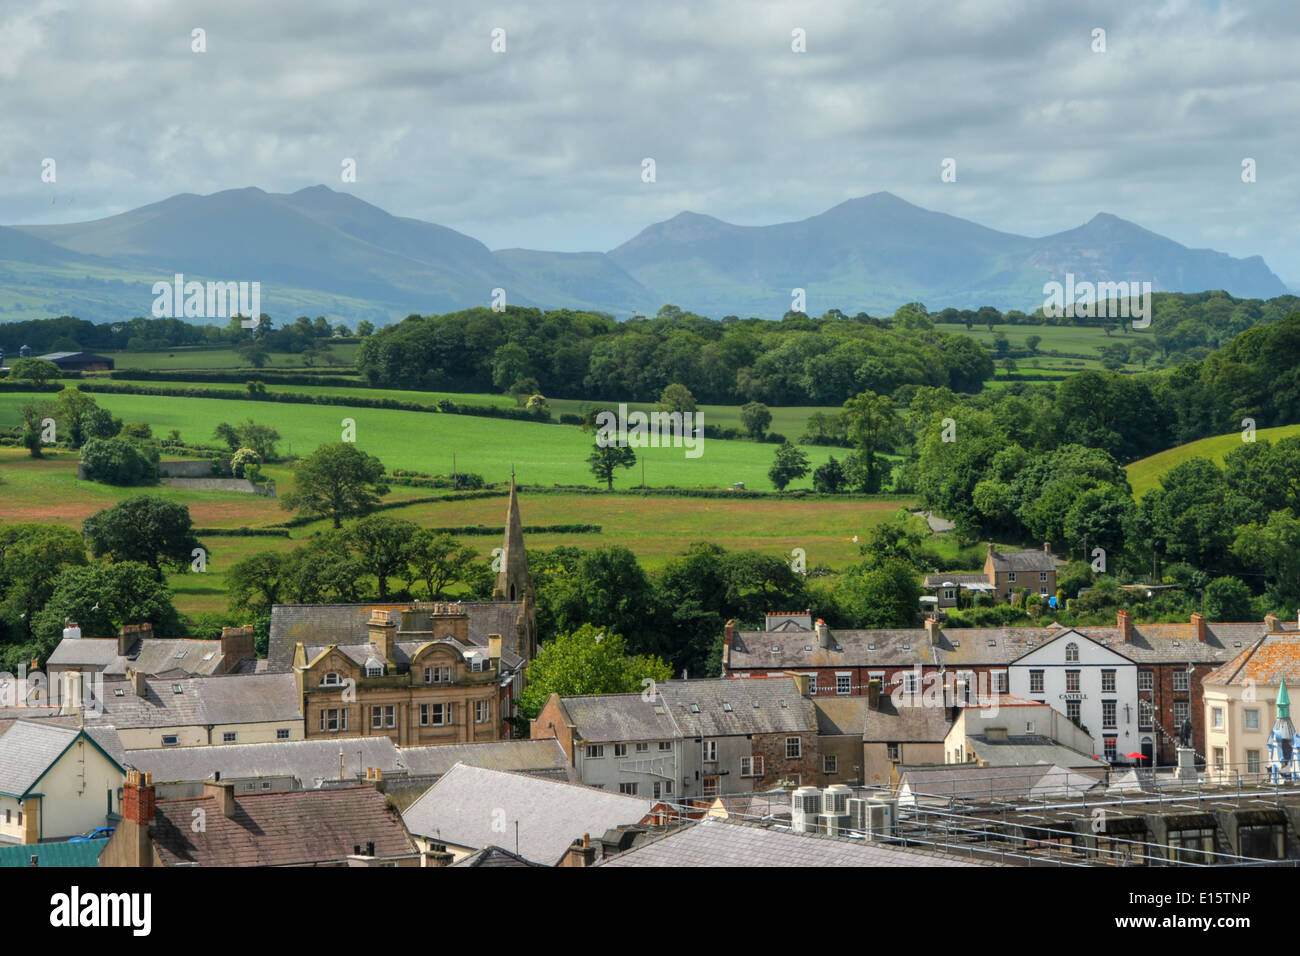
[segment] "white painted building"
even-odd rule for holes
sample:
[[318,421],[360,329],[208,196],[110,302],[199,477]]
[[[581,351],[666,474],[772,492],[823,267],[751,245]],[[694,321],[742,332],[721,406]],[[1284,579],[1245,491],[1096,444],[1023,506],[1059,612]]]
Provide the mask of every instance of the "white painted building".
[[1113,763],[1125,763],[1124,754],[1139,751],[1138,718],[1137,666],[1134,661],[1072,629],[1067,629],[1051,640],[1016,659],[1008,666],[1011,695],[1042,702],[1061,712],[1084,728],[1093,741],[1094,753]]

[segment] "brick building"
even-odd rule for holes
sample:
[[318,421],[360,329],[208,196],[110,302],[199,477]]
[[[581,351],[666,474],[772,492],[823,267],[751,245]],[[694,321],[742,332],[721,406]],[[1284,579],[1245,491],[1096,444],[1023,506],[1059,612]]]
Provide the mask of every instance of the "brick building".
[[[740,631],[729,621],[724,631],[722,673],[729,678],[766,678],[808,675],[811,697],[866,695],[874,679],[886,696],[899,697],[940,685],[946,698],[961,690],[968,698],[1009,692],[1011,665],[1057,638],[1065,629],[1055,623],[1044,627],[946,628],[932,618],[920,629],[834,630],[817,621],[811,628],[784,623],[778,630]],[[1187,623],[1133,624],[1127,611],[1120,610],[1115,627],[1077,627],[1079,634],[1132,662],[1137,681],[1137,719],[1128,746],[1118,740],[1118,763],[1125,763],[1122,753],[1147,753],[1158,766],[1176,762],[1176,736],[1184,720],[1191,720],[1194,746],[1200,756],[1205,754],[1205,729],[1200,679],[1271,630],[1297,630],[1296,624],[1282,624],[1272,617],[1258,623],[1211,623],[1194,613]]]

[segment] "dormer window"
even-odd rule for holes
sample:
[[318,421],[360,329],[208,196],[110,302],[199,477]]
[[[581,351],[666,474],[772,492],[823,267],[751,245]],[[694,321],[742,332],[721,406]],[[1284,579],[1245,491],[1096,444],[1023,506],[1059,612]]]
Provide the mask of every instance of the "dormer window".
[[326,673],[321,680],[321,686],[341,686],[343,682],[340,673],[331,671]]
[[365,671],[366,677],[380,677],[384,675],[385,667],[382,663],[372,662],[366,665]]

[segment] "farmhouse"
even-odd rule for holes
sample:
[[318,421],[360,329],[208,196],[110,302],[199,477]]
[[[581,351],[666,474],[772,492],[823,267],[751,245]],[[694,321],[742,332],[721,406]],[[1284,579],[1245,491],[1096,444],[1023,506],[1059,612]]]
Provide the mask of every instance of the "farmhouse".
[[1042,550],[997,552],[990,541],[987,547],[986,561],[982,573],[939,572],[926,575],[923,580],[924,589],[934,592],[934,604],[941,609],[957,607],[959,592],[992,595],[995,601],[1011,601],[1016,588],[1023,588],[1026,594],[1036,594],[1044,598],[1056,594],[1057,568],[1063,562],[1052,554],[1049,543],[1044,542]]

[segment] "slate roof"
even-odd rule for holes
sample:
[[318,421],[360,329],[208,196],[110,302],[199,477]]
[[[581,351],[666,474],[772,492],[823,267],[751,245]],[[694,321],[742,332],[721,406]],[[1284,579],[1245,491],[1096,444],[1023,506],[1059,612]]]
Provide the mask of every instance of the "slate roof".
[[651,812],[655,801],[574,784],[558,782],[520,773],[483,769],[461,763],[452,768],[404,811],[403,818],[410,833],[442,843],[480,849],[500,841],[504,832],[512,840],[518,822],[519,853],[528,860],[547,865],[556,865],[573,842],[584,834],[598,834],[622,824],[638,823]]
[[[859,630],[831,629],[832,649],[821,648],[813,632],[737,631],[728,668],[770,671],[819,667],[902,667],[943,665],[949,668],[1006,665],[1057,637],[1066,629],[1057,627],[940,628],[938,642],[933,648],[924,628]],[[1071,629],[1141,664],[1226,662],[1268,631],[1265,623],[1205,623],[1207,641],[1198,641],[1191,623],[1132,624],[1129,641],[1122,641],[1120,628],[1087,626]]]
[[1012,571],[1016,572],[1055,571],[1058,565],[1057,559],[1049,552],[1039,549],[1018,551],[993,551],[991,555],[995,571],[999,572]]
[[63,726],[45,721],[15,721],[0,739],[0,793],[20,798],[26,796],[64,752],[83,734],[80,728]]
[[108,843],[107,836],[90,840],[70,841],[20,845],[0,846],[0,867],[31,867],[31,856],[38,856],[38,867],[97,867],[99,855]]
[[927,587],[936,587],[943,586],[949,583],[953,585],[970,584],[979,584],[992,587],[986,575],[981,573],[966,573],[940,572],[925,575],[923,583]]
[[817,732],[817,720],[811,699],[801,696],[792,677],[755,680],[723,678],[667,681],[656,685],[682,734],[689,737],[709,737],[760,734]]
[[980,762],[999,767],[1051,764],[1074,769],[1085,768],[1103,769],[1108,765],[1103,761],[1060,744],[1043,735],[1008,735],[1005,741],[993,740],[984,735],[966,735],[966,747],[977,755]]
[[1245,686],[1249,680],[1259,684],[1270,685],[1277,684],[1284,679],[1293,685],[1300,681],[1300,634],[1292,633],[1285,634],[1275,633],[1264,637],[1244,649],[1231,660],[1205,676],[1202,682],[1233,686]]
[[497,846],[492,845],[484,848],[452,864],[455,867],[543,867],[547,865],[530,861],[514,853]]
[[[385,795],[368,785],[335,789],[243,794],[235,796],[235,814],[227,819],[214,796],[158,800],[151,832],[155,847],[164,865],[195,863],[205,866],[277,866],[308,865],[341,861],[354,854],[354,848],[374,841],[376,858],[412,857],[417,853],[397,814],[387,806]],[[196,808],[204,810],[205,830],[195,833],[191,826]]]
[[93,719],[120,729],[151,728],[194,725],[302,721],[301,706],[294,675],[290,674],[234,675],[180,678],[174,680],[155,678],[146,681],[146,697],[136,697],[130,681],[103,682],[102,713]]
[[1095,778],[1073,772],[1060,766],[1041,764],[1014,767],[998,766],[982,766],[970,763],[899,767],[900,787],[908,786],[915,797],[959,798],[971,800],[1014,799],[1030,795],[1051,796],[1084,792],[1102,786]]
[[509,740],[484,743],[407,747],[400,750],[399,759],[410,775],[419,776],[448,773],[458,762],[489,770],[519,771],[566,781],[577,781],[577,776],[558,740],[548,738],[536,740]]
[[882,695],[879,709],[866,711],[863,732],[863,739],[868,742],[943,742],[953,724],[951,708],[930,706],[908,706],[896,707],[888,696]]
[[643,699],[640,693],[565,697],[560,700],[569,722],[575,725],[576,733],[585,741],[597,742],[652,741],[680,738],[682,734],[674,720],[662,695],[657,694],[649,701]]
[[106,678],[125,674],[127,668],[151,675],[177,669],[192,675],[204,676],[222,673],[224,661],[220,640],[202,640],[151,638],[138,640],[127,656],[118,655],[116,638],[63,638],[50,656],[46,666],[64,669],[89,669],[102,670]]
[[[276,605],[272,606],[267,671],[277,673],[291,672],[294,651],[298,642],[318,651],[329,645],[369,647],[368,621],[373,610],[400,611],[411,604],[394,604],[358,604]],[[468,635],[471,645],[487,648],[489,634],[502,634],[502,660],[505,667],[514,669],[524,662],[515,649],[515,639],[522,610],[522,601],[510,602],[459,602],[459,607],[468,612]],[[418,640],[403,637],[404,632],[398,629],[395,644],[408,644],[407,652],[435,638],[427,633]]]
[[664,836],[650,840],[616,856],[602,860],[595,865],[622,867],[744,867],[979,866],[988,864],[948,856],[814,834],[801,834],[734,820],[706,817],[698,822],[669,832]]
[[215,771],[220,771],[222,779],[241,779],[292,775],[305,787],[314,787],[316,779],[339,780],[339,754],[341,749],[346,774],[350,779],[370,768],[378,768],[387,774],[400,769],[402,765],[398,750],[389,736],[372,736],[226,745],[206,747],[173,747],[130,751],[127,759],[132,768],[151,773],[155,783],[193,782],[210,779]]

